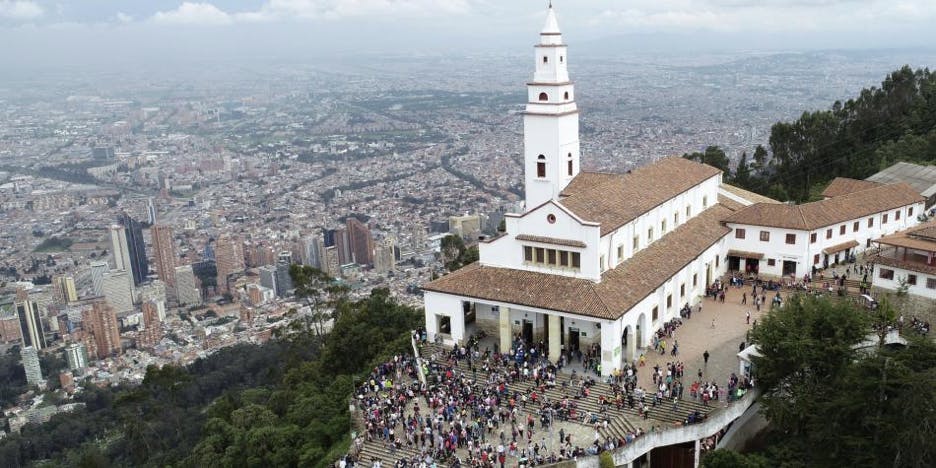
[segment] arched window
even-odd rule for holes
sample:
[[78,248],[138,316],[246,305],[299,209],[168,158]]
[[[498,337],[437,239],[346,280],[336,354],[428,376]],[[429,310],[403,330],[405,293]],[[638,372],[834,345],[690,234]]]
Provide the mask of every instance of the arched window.
[[543,102],[548,101],[548,94],[544,92],[543,92],[539,94],[539,101]]
[[565,92],[564,94],[564,98],[565,100],[569,100],[570,97],[569,92]]
[[537,161],[537,177],[542,178],[546,178],[546,159],[544,155],[539,155]]
[[570,176],[574,175],[573,174],[573,166],[572,153],[568,153],[567,168],[567,174]]
[[562,56],[558,57],[560,58],[560,63],[563,63],[564,59],[564,57]]
[[543,64],[548,64],[548,56],[543,56]]

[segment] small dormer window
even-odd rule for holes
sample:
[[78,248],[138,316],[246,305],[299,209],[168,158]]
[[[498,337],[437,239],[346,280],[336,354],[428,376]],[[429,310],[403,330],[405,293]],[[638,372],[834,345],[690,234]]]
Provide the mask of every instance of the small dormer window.
[[548,94],[544,92],[541,92],[538,97],[539,101],[544,102],[548,101]]
[[546,159],[544,155],[539,155],[537,161],[537,177],[542,178],[546,178]]

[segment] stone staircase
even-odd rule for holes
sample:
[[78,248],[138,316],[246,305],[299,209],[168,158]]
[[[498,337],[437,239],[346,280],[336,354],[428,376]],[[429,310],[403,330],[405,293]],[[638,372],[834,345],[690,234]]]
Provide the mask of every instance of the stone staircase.
[[[590,395],[586,398],[574,399],[576,391],[571,384],[571,375],[560,373],[554,387],[536,388],[535,381],[519,381],[507,386],[510,393],[530,394],[533,390],[550,401],[557,401],[568,398],[576,403],[576,420],[565,423],[591,428],[592,424],[582,422],[583,416],[590,412],[608,421],[607,426],[600,425],[598,433],[603,438],[624,439],[639,428],[649,431],[653,426],[671,427],[682,424],[688,414],[696,411],[705,416],[726,403],[714,401],[706,406],[699,401],[691,399],[679,400],[678,409],[673,410],[672,399],[652,408],[651,397],[646,397],[650,417],[646,419],[639,415],[638,403],[633,410],[625,404],[620,410],[612,403],[602,412],[599,395],[613,402],[613,391],[610,385],[596,379],[596,384],[590,387]],[[391,449],[389,442],[378,438],[362,443],[357,456],[358,461],[367,464],[379,459],[385,467],[403,458],[410,459],[420,454],[418,447],[405,445],[395,450]],[[437,358],[435,364],[446,365],[449,351],[440,345],[426,342],[420,345],[420,357],[428,360],[434,353]],[[525,420],[529,414],[539,424],[539,405],[527,403],[526,408],[518,407],[518,419]],[[467,362],[463,360],[456,365],[457,371],[466,375],[471,375],[471,370]],[[359,411],[354,414],[356,425],[360,428],[366,427],[364,415]],[[586,446],[593,441],[574,439],[573,445]],[[487,374],[477,368],[477,380],[482,381],[487,379]],[[395,430],[399,437],[403,429],[398,425]],[[501,404],[506,407],[506,401]]]
[[[639,415],[638,402],[633,410],[625,403],[620,410],[614,404],[608,405],[603,414],[599,400],[599,395],[613,402],[614,394],[611,386],[596,377],[596,384],[590,388],[590,395],[586,398],[574,399],[575,390],[571,384],[571,375],[559,373],[554,387],[546,387],[544,391],[537,389],[538,395],[547,397],[551,402],[568,398],[577,404],[576,414],[579,423],[591,428],[592,424],[581,422],[584,415],[589,412],[609,421],[607,429],[602,428],[599,432],[603,437],[625,438],[628,433],[633,433],[639,427],[648,430],[652,426],[681,424],[689,414],[697,410],[704,416],[718,407],[719,402],[710,402],[710,406],[705,406],[699,401],[688,399],[679,400],[677,409],[673,410],[672,399],[655,407],[651,406],[652,397],[645,397],[649,410],[649,419],[645,420]],[[516,392],[529,395],[535,388],[535,380],[515,382],[508,387],[511,393]],[[438,345],[426,344],[421,356],[426,357],[434,353],[440,356],[447,356],[448,351]],[[526,409],[521,409],[524,415],[531,414],[538,421],[537,406],[528,404]],[[463,360],[456,365],[458,370],[467,375],[472,374],[468,363]],[[482,378],[482,373],[478,371],[478,377]],[[585,441],[578,441],[579,445]]]

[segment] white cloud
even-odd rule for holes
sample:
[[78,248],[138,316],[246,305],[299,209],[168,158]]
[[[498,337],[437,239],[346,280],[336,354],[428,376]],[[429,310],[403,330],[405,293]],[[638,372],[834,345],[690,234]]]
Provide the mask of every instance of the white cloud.
[[389,18],[426,17],[442,15],[460,15],[469,13],[475,10],[476,5],[483,4],[489,0],[266,0],[259,9],[249,11],[227,12],[210,3],[198,2],[185,2],[174,10],[156,13],[152,18],[155,22],[178,24],[198,24],[221,25],[227,24],[272,21],[336,19],[350,17],[384,17]]
[[224,11],[209,3],[200,3],[184,2],[177,9],[163,12],[157,12],[152,18],[156,23],[191,25],[225,25],[233,22],[232,16]]
[[40,17],[44,14],[43,8],[33,1],[23,0],[0,0],[0,18],[19,20],[25,20],[34,19]]
[[668,31],[686,32],[696,30],[739,32],[791,32],[814,31],[869,30],[901,24],[921,24],[936,18],[936,0],[824,0],[728,0],[631,0],[628,8],[608,8],[593,19],[593,23],[618,26],[625,31],[651,32]]
[[117,23],[125,24],[133,22],[134,18],[132,16],[122,12],[117,12],[115,16],[115,19]]

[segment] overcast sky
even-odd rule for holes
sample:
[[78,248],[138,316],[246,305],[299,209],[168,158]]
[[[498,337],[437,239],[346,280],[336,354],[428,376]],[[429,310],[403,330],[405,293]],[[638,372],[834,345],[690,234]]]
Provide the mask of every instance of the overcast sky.
[[[546,0],[218,0],[196,1],[162,0],[0,0],[0,60],[14,64],[52,64],[67,61],[113,63],[131,59],[198,58],[280,57],[386,52],[412,53],[450,51],[454,53],[492,52],[517,53],[534,41],[545,14]],[[554,0],[560,23],[570,45],[634,52],[645,50],[741,49],[790,50],[794,49],[927,47],[936,44],[936,0]]]

